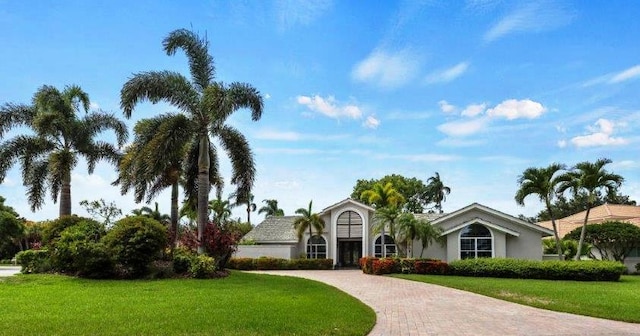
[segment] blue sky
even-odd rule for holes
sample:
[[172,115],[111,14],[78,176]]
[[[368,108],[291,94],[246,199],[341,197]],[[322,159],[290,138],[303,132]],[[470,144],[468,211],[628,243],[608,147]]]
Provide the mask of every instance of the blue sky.
[[[229,122],[246,134],[256,155],[258,175],[255,187],[256,201],[275,197],[288,215],[312,200],[317,211],[349,196],[357,179],[377,178],[394,173],[425,180],[437,171],[452,191],[444,205],[445,212],[476,202],[513,214],[535,215],[542,207],[534,196],[522,208],[513,201],[519,174],[528,167],[541,167],[557,161],[569,165],[606,156],[614,161],[608,168],[627,179],[621,191],[640,201],[640,44],[640,3],[617,1],[326,1],[59,1],[53,2],[0,0],[0,45],[0,102],[28,103],[39,86],[78,84],[90,95],[93,107],[122,116],[119,106],[119,89],[135,72],[170,69],[188,75],[185,55],[165,56],[160,41],[173,29],[188,28],[207,36],[217,68],[217,79],[226,82],[238,81],[251,83],[265,96],[265,110],[260,122],[251,122],[248,111],[238,111]],[[80,164],[71,177],[74,213],[85,214],[77,203],[84,199],[113,201],[126,212],[143,205],[134,204],[132,195],[120,196],[118,188],[110,186],[116,175],[112,166],[100,165],[93,176],[87,174],[86,165]],[[38,220],[57,217],[58,206],[49,199],[40,212],[29,212],[18,171],[13,169],[0,187],[0,194],[26,218]],[[128,123],[132,127],[137,120],[175,109],[165,104],[139,104]],[[158,197],[161,209],[168,213],[169,195]],[[223,175],[229,177],[227,158],[222,158]]]

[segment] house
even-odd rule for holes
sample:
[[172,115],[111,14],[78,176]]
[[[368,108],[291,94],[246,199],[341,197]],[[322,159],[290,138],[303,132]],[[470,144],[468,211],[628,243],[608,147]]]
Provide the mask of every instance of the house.
[[[640,206],[612,204],[605,203],[605,204],[590,209],[589,216],[587,224],[600,224],[609,221],[615,221],[626,222],[640,227]],[[560,239],[575,229],[582,227],[586,214],[586,210],[560,219],[555,220]],[[635,271],[635,265],[640,262],[640,247],[636,247],[627,257],[624,262],[629,271]],[[551,220],[538,223],[539,225],[552,230],[553,228]]]
[[[240,245],[235,257],[259,257],[264,256],[284,258],[296,258],[302,256],[309,258],[332,258],[338,267],[357,267],[359,258],[363,256],[383,257],[396,254],[398,248],[390,235],[372,232],[375,209],[358,201],[348,198],[325,208],[319,214],[325,222],[325,228],[321,235],[305,233],[299,241],[292,225],[297,216],[268,217],[245,236],[245,240],[253,241],[256,245]],[[449,261],[466,258],[487,257],[505,257],[542,260],[541,238],[552,235],[551,230],[522,220],[478,203],[473,204],[448,214],[416,214],[417,218],[426,219],[443,230],[443,244],[433,244],[423,251],[420,241],[414,241],[409,247],[417,257],[422,250],[424,257],[434,258]]]

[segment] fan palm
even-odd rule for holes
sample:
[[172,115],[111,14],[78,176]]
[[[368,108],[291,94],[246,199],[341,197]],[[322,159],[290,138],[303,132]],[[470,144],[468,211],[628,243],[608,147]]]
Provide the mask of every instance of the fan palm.
[[548,214],[551,219],[557,250],[558,258],[562,259],[563,253],[558,230],[552,208],[552,202],[557,193],[557,189],[560,183],[567,180],[567,176],[559,173],[566,168],[563,164],[554,163],[545,168],[527,168],[518,179],[520,187],[516,192],[515,199],[518,204],[523,206],[526,197],[532,195],[537,195],[540,201],[544,203]]
[[279,208],[278,205],[278,201],[275,199],[266,199],[262,201],[266,204],[266,205],[262,207],[258,210],[258,214],[266,213],[265,214],[266,217],[273,216],[284,216],[284,210]]
[[171,246],[175,248],[178,225],[178,202],[179,184],[184,174],[189,146],[185,142],[191,135],[192,124],[186,116],[178,114],[165,114],[153,118],[139,120],[134,129],[135,137],[133,142],[127,147],[118,167],[119,177],[112,185],[120,185],[122,195],[126,194],[130,189],[134,189],[134,198],[137,203],[144,201],[148,203],[159,195],[159,193],[167,188],[171,188],[171,209],[170,213],[171,235]]
[[[60,198],[59,216],[71,215],[71,172],[76,167],[79,157],[85,158],[88,165],[88,173],[92,174],[98,161],[105,160],[117,165],[119,159],[118,148],[126,142],[128,136],[125,124],[110,114],[102,112],[89,112],[90,104],[89,95],[78,86],[68,86],[62,91],[52,86],[44,85],[34,95],[32,105],[6,104],[0,108],[0,138],[12,128],[26,126],[33,131],[33,135],[19,135],[5,142],[0,145],[0,181],[4,180],[7,172],[18,160],[21,164],[23,184],[26,185],[28,201],[32,211],[40,209],[44,203],[45,194],[48,188],[54,203]],[[117,146],[103,141],[93,140],[97,135],[108,130],[115,131]],[[80,118],[76,115],[83,109],[86,114]]]
[[624,180],[622,176],[608,172],[604,167],[613,161],[609,159],[602,158],[593,163],[587,161],[576,164],[571,171],[567,172],[564,177],[565,181],[560,184],[557,192],[562,193],[569,189],[573,191],[574,195],[582,191],[587,193],[587,197],[585,205],[586,211],[576,255],[575,259],[579,260],[584,242],[585,233],[590,211],[596,200],[598,191],[604,189],[609,194],[614,193],[621,185]]
[[307,229],[309,230],[309,239],[313,236],[312,230],[315,230],[317,235],[321,235],[324,229],[325,225],[324,221],[319,214],[312,212],[312,201],[310,201],[307,209],[301,207],[294,212],[302,216],[296,218],[293,224],[294,228],[295,229],[299,240],[301,240],[304,234]]
[[446,196],[450,194],[451,190],[450,187],[444,185],[442,181],[438,172],[435,172],[435,175],[427,179],[427,190],[428,198],[430,201],[435,203],[435,208],[439,213],[443,213],[442,206],[442,202],[446,201]]
[[[231,182],[236,185],[238,194],[249,194],[255,178],[255,165],[252,152],[244,135],[233,127],[226,124],[227,118],[236,111],[243,108],[250,108],[252,120],[256,121],[261,118],[263,107],[263,100],[259,92],[249,84],[235,82],[228,85],[214,81],[215,69],[213,59],[208,53],[208,42],[189,30],[179,29],[170,33],[163,41],[164,50],[169,55],[173,55],[180,49],[184,50],[189,62],[191,81],[179,73],[168,71],[158,71],[144,72],[136,74],[126,82],[121,90],[121,106],[126,117],[130,117],[135,105],[145,100],[155,103],[162,101],[172,104],[188,116],[194,127],[191,138],[186,140],[190,143],[188,166],[185,189],[187,196],[197,207],[198,241],[201,242],[208,215],[209,187],[216,184],[219,189],[221,184],[210,176],[218,174],[218,160],[216,147],[210,142],[210,136],[216,138],[229,156],[232,168]],[[204,247],[199,242],[198,253],[204,253]]]

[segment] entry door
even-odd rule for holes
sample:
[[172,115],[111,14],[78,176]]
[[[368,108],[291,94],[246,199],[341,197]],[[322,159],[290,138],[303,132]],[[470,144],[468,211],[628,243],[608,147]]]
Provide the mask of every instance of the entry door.
[[357,267],[359,259],[362,257],[362,241],[343,241],[339,243],[339,253],[340,251],[339,260],[341,267]]

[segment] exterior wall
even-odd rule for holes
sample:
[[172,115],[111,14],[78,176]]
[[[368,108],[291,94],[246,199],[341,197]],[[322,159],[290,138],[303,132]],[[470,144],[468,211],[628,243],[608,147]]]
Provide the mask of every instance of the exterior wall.
[[281,245],[242,245],[238,246],[238,249],[234,255],[234,257],[258,258],[261,257],[270,257],[290,259],[297,258],[297,249],[295,245]]
[[[435,241],[433,244],[428,246],[422,253],[422,257],[425,258],[437,259],[445,261],[446,259],[447,243],[441,245]],[[422,243],[418,240],[414,240],[412,245],[413,255],[415,258],[419,258],[422,250]]]
[[540,233],[536,232],[522,226],[522,229],[518,229],[520,236],[518,237],[508,236],[507,241],[507,253],[506,257],[521,259],[542,260],[543,254],[542,242]]
[[636,272],[636,264],[640,263],[640,257],[627,257],[626,259],[625,257],[624,263],[627,268],[629,272]]
[[330,215],[323,217],[325,220],[325,227],[329,230],[328,235],[328,257],[333,259],[335,264],[338,262],[337,249],[337,237],[336,233],[338,217],[344,212],[349,211],[355,211],[363,220],[363,224],[362,255],[364,256],[373,255],[373,243],[371,235],[370,226],[372,221],[367,210],[349,203],[347,203],[330,210]]

